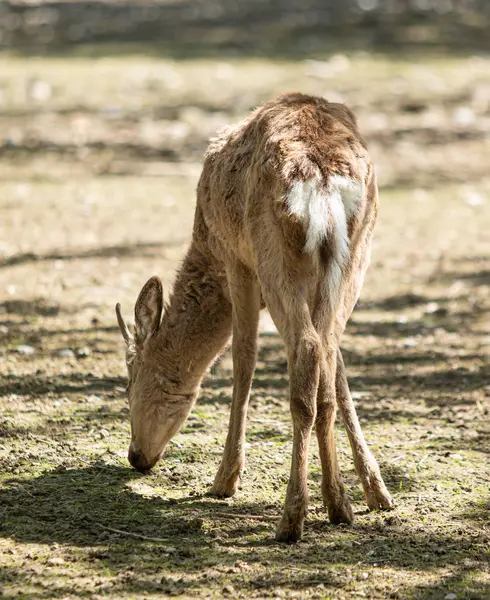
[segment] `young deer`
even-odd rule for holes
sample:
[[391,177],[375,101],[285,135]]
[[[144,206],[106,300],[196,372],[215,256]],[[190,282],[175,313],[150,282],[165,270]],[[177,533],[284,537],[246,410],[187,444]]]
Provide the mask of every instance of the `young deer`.
[[371,237],[377,213],[378,199],[374,170],[352,112],[343,105],[300,94],[287,94],[260,107],[245,120],[224,132],[210,143],[198,186],[193,237],[165,310],[161,282],[154,276],[144,286],[135,305],[135,336],[131,335],[116,306],[119,325],[126,343],[132,437],[128,460],[138,471],[148,471],[158,461],[170,439],[180,429],[196,400],[205,370],[226,346],[232,333],[233,391],[229,429],[222,461],[210,493],[225,498],[235,494],[243,467],[247,407],[257,352],[257,334],[260,309],[267,307],[286,347],[290,382],[290,405],[293,422],[293,453],[284,511],[276,532],[276,540],[291,542],[300,539],[308,504],[307,475],[309,440],[315,426],[322,467],[322,495],[332,523],[351,523],[353,516],[339,470],[334,437],[335,405],[339,404],[352,449],[356,468],[370,509],[389,509],[392,503],[376,462],[365,442],[348,386],[339,340],[359,295],[369,258]]

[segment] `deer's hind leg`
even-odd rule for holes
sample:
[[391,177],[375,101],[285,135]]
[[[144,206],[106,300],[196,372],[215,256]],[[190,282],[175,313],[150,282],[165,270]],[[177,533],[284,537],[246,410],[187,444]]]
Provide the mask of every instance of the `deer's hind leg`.
[[317,399],[317,412],[315,425],[322,471],[322,495],[324,504],[327,509],[330,521],[335,524],[342,523],[351,523],[353,519],[353,512],[345,490],[339,467],[335,441],[335,420],[337,405],[335,388],[338,339],[335,330],[336,316],[330,305],[330,298],[325,297],[324,281],[320,279],[314,304],[313,312],[313,323],[322,340],[323,356]]
[[285,344],[288,362],[290,406],[293,424],[293,445],[291,467],[283,514],[276,528],[276,540],[286,542],[295,542],[301,538],[303,526],[307,511],[308,499],[307,479],[309,446],[316,415],[316,399],[322,360],[322,347],[320,338],[313,326],[307,301],[304,294],[305,281],[298,271],[282,263],[275,264],[274,269],[259,265],[258,273],[264,300],[274,322]]
[[[353,455],[355,468],[362,485],[367,504],[371,510],[382,509],[388,509],[392,507],[392,499],[384,484],[377,461],[371,452],[364,437],[349,388],[342,353],[338,346],[337,353],[335,383],[336,400],[341,412]],[[365,272],[369,263],[370,237],[361,231],[357,241],[357,252],[353,254],[356,258],[352,263],[348,271],[350,276],[346,286],[342,309],[342,318],[337,321],[336,327],[337,339],[339,340],[360,293]]]
[[353,454],[355,468],[362,484],[367,504],[370,510],[387,509],[392,508],[392,499],[383,481],[377,461],[371,452],[364,437],[350,392],[342,355],[339,347],[337,355],[336,384],[336,395]]

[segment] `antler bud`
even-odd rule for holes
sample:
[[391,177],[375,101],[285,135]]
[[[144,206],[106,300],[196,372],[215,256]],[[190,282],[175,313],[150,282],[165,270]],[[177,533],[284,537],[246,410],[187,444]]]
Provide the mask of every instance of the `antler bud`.
[[126,344],[129,345],[132,338],[130,331],[125,323],[121,313],[121,307],[120,303],[117,303],[115,308],[117,317],[118,324],[123,337]]

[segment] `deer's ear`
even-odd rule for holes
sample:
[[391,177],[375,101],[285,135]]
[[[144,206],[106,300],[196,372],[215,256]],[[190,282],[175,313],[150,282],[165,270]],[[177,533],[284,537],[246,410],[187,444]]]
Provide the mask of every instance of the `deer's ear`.
[[149,279],[141,291],[137,300],[135,307],[135,319],[136,335],[137,341],[142,342],[157,331],[159,327],[163,308],[163,287],[160,279],[156,276]]

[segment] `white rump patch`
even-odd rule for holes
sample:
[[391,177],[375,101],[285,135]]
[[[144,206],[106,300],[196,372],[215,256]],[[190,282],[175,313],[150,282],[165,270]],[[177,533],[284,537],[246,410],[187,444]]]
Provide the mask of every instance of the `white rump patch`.
[[333,175],[328,182],[327,191],[323,186],[320,174],[305,181],[301,180],[295,181],[285,198],[291,213],[307,223],[307,233],[304,251],[311,254],[326,238],[333,228],[333,235],[336,239],[335,250],[336,257],[340,260],[348,256],[348,246],[347,223],[356,210],[363,196],[363,184],[345,176]]
[[327,281],[328,296],[333,307],[337,305],[342,275],[342,270],[349,257],[348,221],[355,212],[363,196],[363,184],[344,176],[333,175],[328,182],[326,191],[319,173],[318,175],[305,181],[296,181],[291,187],[286,197],[286,201],[291,213],[304,221],[306,226],[306,241],[304,249],[306,253],[312,254],[328,236],[332,236],[332,259],[329,264]]
[[300,180],[295,182],[291,187],[286,199],[290,212],[307,223],[307,232],[306,243],[304,249],[305,252],[311,254],[327,236],[329,224],[329,210],[327,196],[321,189],[321,180],[319,176],[304,181]]
[[337,189],[340,193],[342,197],[342,201],[345,209],[347,220],[354,214],[362,199],[364,191],[364,185],[356,180],[344,176],[334,175],[329,179],[330,188],[333,190]]

